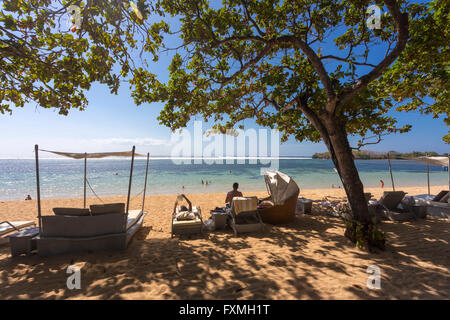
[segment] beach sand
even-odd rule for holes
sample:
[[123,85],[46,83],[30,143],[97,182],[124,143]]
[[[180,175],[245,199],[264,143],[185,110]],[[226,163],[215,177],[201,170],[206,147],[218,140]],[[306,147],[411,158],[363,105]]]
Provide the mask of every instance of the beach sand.
[[[425,220],[403,223],[383,222],[380,227],[387,235],[387,247],[384,252],[372,254],[357,249],[344,236],[344,224],[341,219],[321,214],[314,205],[312,215],[299,215],[293,223],[281,226],[266,226],[265,233],[234,236],[231,230],[170,238],[170,217],[175,199],[174,195],[148,196],[144,205],[148,214],[141,229],[135,236],[126,251],[73,254],[42,258],[36,256],[11,258],[8,245],[0,246],[0,299],[7,299],[448,299],[450,295],[450,236],[448,220],[431,217]],[[0,220],[37,220],[36,200],[0,202]],[[226,194],[187,194],[193,204],[201,207],[204,219],[208,218],[210,209],[222,205]],[[51,208],[59,206],[82,207],[83,199],[53,199],[42,201],[43,215],[52,215]],[[66,288],[67,268],[71,263],[81,267],[81,290],[70,290]],[[343,198],[343,189],[320,189],[316,190],[301,190],[300,196],[317,200],[326,195]],[[367,289],[367,266],[377,265],[381,272],[381,290]],[[402,188],[410,195],[426,193],[426,188]],[[142,197],[132,199],[130,209],[137,209],[141,207]],[[126,197],[113,197],[103,199],[108,202],[124,202]],[[378,199],[383,189],[366,189]],[[266,192],[247,193],[243,195],[267,196]],[[101,203],[96,199],[88,199],[88,205]],[[431,188],[435,194],[446,186]]]

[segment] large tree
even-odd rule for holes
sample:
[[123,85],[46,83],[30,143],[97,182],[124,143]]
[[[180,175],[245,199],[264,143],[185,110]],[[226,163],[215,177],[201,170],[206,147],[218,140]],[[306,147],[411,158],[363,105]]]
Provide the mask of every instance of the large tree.
[[[167,12],[179,18],[181,26],[177,33],[182,40],[169,68],[170,80],[163,84],[153,80],[149,82],[145,71],[132,83],[137,86],[134,95],[136,103],[159,101],[165,102],[165,107],[159,118],[162,123],[174,129],[186,126],[192,115],[201,114],[207,120],[214,120],[216,128],[224,132],[246,118],[254,118],[258,124],[279,129],[283,134],[283,141],[292,135],[299,141],[324,142],[339,173],[350,204],[353,222],[348,225],[346,235],[354,241],[384,247],[384,241],[374,227],[364,195],[364,189],[352,156],[352,149],[380,141],[384,134],[408,131],[410,126],[397,127],[397,121],[387,113],[402,102],[401,109],[431,112],[436,116],[449,113],[448,84],[448,6],[438,1],[426,5],[393,0],[375,1],[382,10],[380,30],[369,28],[367,22],[371,1],[314,1],[308,0],[286,1],[226,0],[220,4],[197,0],[183,1],[162,0],[157,3]],[[348,135],[362,137],[357,146],[351,147]],[[406,46],[411,38],[411,47]]]
[[[161,101],[166,104],[159,121],[174,130],[186,126],[192,116],[200,114],[223,132],[247,118],[254,118],[258,124],[281,130],[283,142],[291,136],[300,141],[324,142],[340,175],[350,203],[354,223],[350,224],[347,234],[355,241],[356,229],[361,229],[364,237],[370,242],[371,223],[361,181],[352,156],[352,149],[380,141],[384,134],[409,130],[409,126],[398,127],[396,119],[388,113],[392,110],[417,110],[437,116],[444,115],[449,123],[448,66],[448,3],[438,0],[422,4],[392,0],[375,2],[383,10],[380,29],[369,29],[366,22],[371,13],[367,11],[372,1],[325,1],[225,0],[221,3],[202,0],[171,0],[137,1],[138,12],[129,2],[118,0],[53,0],[4,0],[0,17],[0,112],[11,111],[11,105],[20,106],[33,101],[46,108],[58,108],[61,114],[67,114],[70,108],[84,109],[87,103],[84,93],[94,81],[108,85],[112,93],[117,93],[121,80],[129,80],[136,104]],[[147,63],[147,59],[158,60],[158,54],[175,51],[169,70],[170,78],[166,83],[160,82]],[[76,28],[66,25],[67,11],[72,4],[81,7],[81,22]],[[352,148],[348,136],[360,136],[360,142]],[[444,139],[450,141],[448,134]]]

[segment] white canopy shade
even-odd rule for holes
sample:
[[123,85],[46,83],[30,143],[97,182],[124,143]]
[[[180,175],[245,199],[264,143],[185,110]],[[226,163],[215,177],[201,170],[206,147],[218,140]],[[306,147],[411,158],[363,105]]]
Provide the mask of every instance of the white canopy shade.
[[[91,153],[75,153],[65,152],[53,151],[38,149],[41,151],[48,152],[67,157],[77,159],[93,158],[116,157],[131,157],[133,153],[132,151],[118,152],[113,152]],[[135,153],[134,155],[137,156],[146,156],[144,155]]]
[[[418,157],[411,159],[413,160],[426,163],[429,165],[446,166],[447,166],[449,174],[448,181],[449,191],[450,189],[450,156],[446,157],[440,157],[436,156],[432,157],[427,157],[423,156],[425,157]],[[430,193],[429,172],[429,169],[427,169],[428,190],[429,195]]]
[[411,159],[413,160],[438,166],[448,166],[449,164],[449,157],[440,157],[436,156],[432,157],[431,156],[429,157],[423,156],[425,157],[418,157]]
[[293,196],[299,192],[299,188],[295,181],[289,176],[281,172],[277,171],[266,171],[264,174],[265,181],[272,199],[275,205],[282,205],[285,201]]

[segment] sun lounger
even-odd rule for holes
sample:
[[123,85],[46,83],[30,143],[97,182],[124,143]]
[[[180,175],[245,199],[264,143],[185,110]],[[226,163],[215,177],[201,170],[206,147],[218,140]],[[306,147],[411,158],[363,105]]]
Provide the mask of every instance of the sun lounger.
[[376,219],[385,220],[390,219],[388,220],[399,222],[403,222],[413,220],[419,218],[425,218],[426,214],[424,206],[420,205],[416,205],[414,202],[406,201],[405,197],[406,193],[402,191],[385,191],[379,201],[378,201],[373,205],[369,203],[369,211],[371,215],[375,215]]
[[[172,215],[171,234],[171,238],[176,234],[180,235],[185,234],[192,234],[201,233],[203,228],[203,223],[201,211],[201,207],[193,207],[191,202],[184,194],[180,194],[182,195],[177,196],[174,207]],[[189,207],[187,211],[182,213],[177,203],[183,199],[187,201]]]
[[403,199],[405,197],[406,193],[402,191],[385,191],[379,201],[379,203],[387,209],[392,210],[396,209]]
[[23,254],[30,255],[32,251],[36,249],[36,241],[35,237],[39,234],[39,227],[26,227],[15,233],[6,235],[9,239],[10,243],[11,255],[13,257]]
[[441,200],[442,200],[446,197],[447,197],[447,201],[448,203],[448,199],[449,191],[447,190],[443,190],[441,191],[440,191],[438,195],[437,195],[432,199],[430,200],[433,202],[441,202]]
[[10,233],[19,231],[24,228],[37,225],[34,222],[30,221],[2,221],[4,222],[0,222],[0,245],[9,243],[9,240],[5,235],[11,234]]
[[264,225],[260,216],[257,209],[258,203],[257,197],[234,197],[232,200],[230,226],[233,230],[236,236],[239,233],[245,233],[263,231],[264,229]]

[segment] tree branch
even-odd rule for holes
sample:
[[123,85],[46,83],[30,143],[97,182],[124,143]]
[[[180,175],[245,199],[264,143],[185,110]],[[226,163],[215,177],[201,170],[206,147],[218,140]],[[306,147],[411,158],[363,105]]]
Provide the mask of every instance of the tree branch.
[[241,2],[244,8],[245,13],[247,18],[255,28],[258,32],[260,36],[265,36],[266,34],[266,33],[262,31],[254,20],[251,16],[248,9],[248,5],[246,1],[245,0],[241,0]]
[[222,86],[223,86],[227,84],[237,77],[237,76],[241,74],[251,66],[255,64],[261,60],[263,58],[272,50],[273,46],[273,44],[268,44],[256,57],[250,60],[242,66],[239,70],[229,77],[223,78],[225,79],[221,82]]
[[372,81],[381,75],[383,71],[393,63],[405,48],[409,37],[408,22],[408,13],[401,13],[396,0],[384,0],[385,4],[388,8],[395,21],[398,34],[398,39],[395,48],[371,71],[367,74],[359,78],[349,91],[345,92],[339,97],[339,101],[336,107],[337,109],[346,103],[363,90]]
[[[358,147],[351,147],[352,150],[356,150],[358,151],[364,146],[370,145],[374,145],[379,143],[383,140],[382,137],[383,136],[388,134],[377,134],[379,135],[368,137],[364,137],[359,141],[358,142]],[[366,139],[371,139],[373,138],[377,138],[377,141],[371,142],[365,142]]]
[[334,91],[332,83],[324,66],[321,60],[311,47],[307,43],[300,39],[294,36],[288,35],[290,36],[283,36],[277,39],[276,38],[276,42],[293,44],[298,48],[306,55],[314,69],[317,73],[325,90],[327,98],[327,110],[330,114],[334,111],[334,107],[337,102],[337,97]]
[[[328,56],[324,56],[320,57],[321,60],[330,59],[334,59],[340,61],[347,62],[347,63],[349,62],[347,58],[343,58],[332,55],[326,55]],[[365,63],[357,62],[352,61],[353,64],[358,65],[365,66],[369,66],[374,68],[377,66],[369,63]]]

